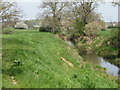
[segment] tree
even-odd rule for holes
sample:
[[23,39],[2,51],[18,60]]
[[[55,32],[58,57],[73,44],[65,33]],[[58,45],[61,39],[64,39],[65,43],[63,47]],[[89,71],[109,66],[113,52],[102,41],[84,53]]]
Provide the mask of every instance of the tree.
[[75,13],[76,17],[79,17],[84,24],[84,26],[93,20],[90,19],[93,19],[94,16],[97,16],[94,18],[99,18],[99,15],[95,13],[95,10],[98,6],[99,2],[94,0],[80,0],[80,2],[72,3],[75,4],[73,11]]
[[44,13],[42,15],[44,18],[44,23],[42,24],[46,25],[47,22],[47,26],[51,26],[52,27],[52,31],[50,32],[56,33],[54,32],[59,32],[61,27],[62,26],[61,21],[63,14],[63,12],[62,12],[65,7],[66,7],[68,3],[58,2],[42,2],[42,5],[38,8],[40,8],[44,9]]
[[70,35],[70,39],[71,37],[72,39],[72,41],[76,41],[74,40],[73,39],[77,39],[78,37],[78,40],[81,35],[81,38],[86,34],[84,33],[86,24],[87,24],[94,21],[98,22],[101,21],[101,17],[100,14],[96,13],[95,10],[97,9],[99,2],[97,2],[94,0],[80,0],[82,1],[72,3],[71,8],[70,12],[71,10],[72,14],[71,12],[72,19],[75,20],[73,22],[74,32],[71,33],[74,33]]
[[1,23],[2,21],[3,27],[10,26],[14,26],[15,22],[18,21],[21,16],[20,12],[21,14],[21,9],[18,9],[17,7],[17,3],[15,2],[1,1],[0,4],[1,8],[0,9],[1,20],[0,21]]
[[76,18],[74,26],[74,32],[75,30],[74,35],[78,37],[84,34],[83,31],[84,33],[84,23],[83,22],[78,19],[80,18]]
[[34,27],[36,26],[40,27],[40,23],[39,25],[40,20],[38,19],[34,19],[30,20],[26,20],[24,21],[28,26],[30,29],[36,28]]
[[116,5],[120,6],[120,1],[116,2],[117,1],[113,1],[112,3],[114,6],[118,6]]
[[77,40],[79,37],[84,35],[85,25],[91,22],[96,21],[96,22],[101,20],[100,14],[96,13],[95,10],[97,7],[99,3],[94,0],[81,0],[83,1],[66,3],[62,2],[43,2],[41,6],[39,7],[43,9],[42,10],[44,10],[44,14],[43,11],[41,12],[43,13],[41,19],[42,17],[41,24],[42,26],[47,27],[52,27],[51,32],[55,33],[56,32],[60,32],[62,27],[62,32],[67,32],[66,36],[70,37],[70,39],[72,39],[72,41],[76,41],[74,40],[73,39],[76,39]]
[[84,29],[84,23],[83,22],[78,19],[80,18],[76,18],[74,25],[74,27],[72,31],[70,32],[72,33],[69,38],[74,44],[77,43],[78,38],[81,36],[83,36],[84,32],[85,27]]

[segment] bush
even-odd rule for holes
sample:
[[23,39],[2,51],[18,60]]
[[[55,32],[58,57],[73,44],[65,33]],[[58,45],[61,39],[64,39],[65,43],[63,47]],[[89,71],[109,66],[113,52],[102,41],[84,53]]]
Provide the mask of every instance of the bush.
[[15,26],[15,29],[28,29],[28,26],[23,22],[17,22]]
[[3,31],[2,34],[12,34],[12,31]]
[[89,36],[95,36],[99,34],[97,33],[105,28],[105,26],[102,22],[98,22],[94,21],[89,23],[85,26],[85,30],[84,33]]
[[2,30],[2,34],[12,34],[13,32],[10,28],[6,28]]
[[39,30],[41,32],[51,32],[52,31],[52,27],[40,27]]

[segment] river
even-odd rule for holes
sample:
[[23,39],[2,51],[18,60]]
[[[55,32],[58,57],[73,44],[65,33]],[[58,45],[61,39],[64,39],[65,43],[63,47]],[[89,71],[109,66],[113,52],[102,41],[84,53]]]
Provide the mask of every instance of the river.
[[[102,57],[100,57],[93,52],[89,54],[86,52],[84,52],[80,51],[83,53],[79,53],[81,54],[79,55],[83,57],[83,60],[95,65],[100,65],[100,66],[105,68],[106,69],[106,73],[113,76],[120,77],[120,68],[113,64],[108,61],[110,60],[105,59]],[[74,45],[73,43],[69,41],[64,41],[71,46],[75,46]]]
[[111,63],[107,60],[102,57],[97,56],[95,53],[89,54],[84,54],[86,53],[82,54],[81,55],[85,61],[86,61],[92,64],[100,65],[100,66],[105,68],[106,69],[106,73],[113,76],[119,77],[120,75],[120,69],[118,67]]

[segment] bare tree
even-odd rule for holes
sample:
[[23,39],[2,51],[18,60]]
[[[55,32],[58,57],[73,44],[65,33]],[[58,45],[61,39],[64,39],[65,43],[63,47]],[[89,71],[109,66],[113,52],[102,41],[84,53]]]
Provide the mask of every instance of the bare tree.
[[0,4],[1,8],[0,9],[1,20],[0,21],[1,23],[2,21],[3,27],[6,27],[6,25],[16,24],[15,23],[14,21],[16,21],[23,15],[19,14],[21,13],[21,9],[17,8],[17,3],[15,2],[1,1]]

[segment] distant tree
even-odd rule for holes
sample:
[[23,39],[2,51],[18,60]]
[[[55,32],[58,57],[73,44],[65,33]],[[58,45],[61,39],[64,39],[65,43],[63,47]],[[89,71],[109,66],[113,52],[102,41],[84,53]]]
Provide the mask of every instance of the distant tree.
[[31,20],[27,20],[23,21],[26,23],[24,24],[27,24],[30,29],[36,28],[34,27],[36,26],[40,27],[40,20],[38,19],[33,19]]
[[119,1],[114,1],[111,3],[115,6],[118,6],[116,5],[120,6],[120,1],[118,0]]
[[0,4],[0,8],[1,6],[0,11],[1,18],[0,22],[2,22],[3,26],[3,27],[12,26],[14,25],[16,21],[18,21],[21,16],[22,16],[21,13],[21,9],[18,9],[17,7],[17,3],[15,2],[1,1]]

